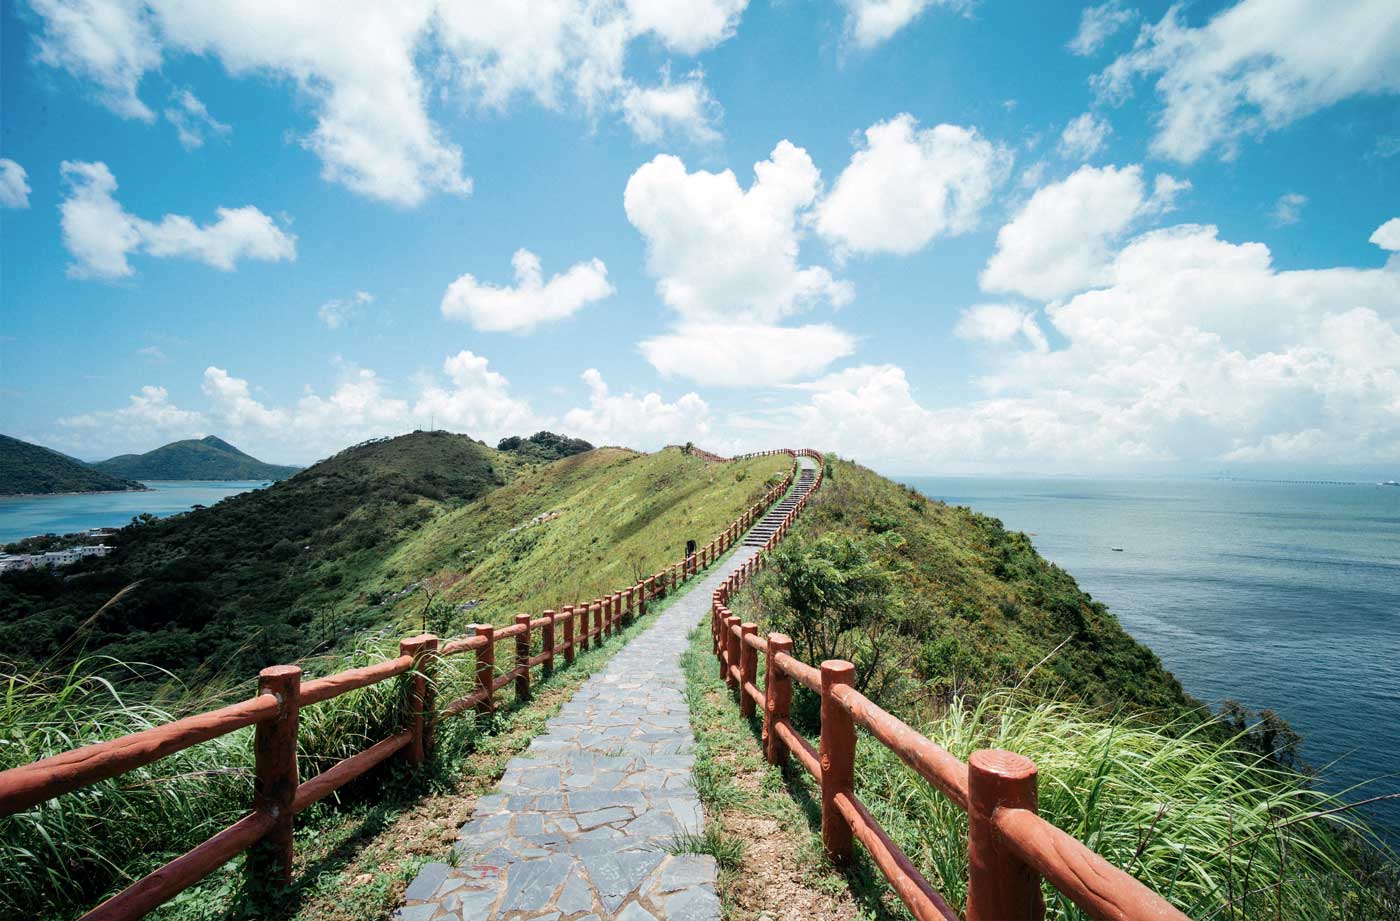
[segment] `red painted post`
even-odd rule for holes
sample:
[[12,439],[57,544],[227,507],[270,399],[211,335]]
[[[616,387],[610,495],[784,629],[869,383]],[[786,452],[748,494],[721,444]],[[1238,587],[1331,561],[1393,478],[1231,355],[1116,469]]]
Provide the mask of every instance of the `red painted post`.
[[630,586],[623,590],[623,621],[624,625],[630,624],[635,617],[635,608],[634,587]]
[[993,815],[998,808],[1037,810],[1037,769],[1033,761],[1021,755],[1001,750],[978,750],[968,760],[969,829],[968,838],[969,881],[966,910],[966,921],[999,921],[1003,919],[1038,921],[1044,917],[1044,907],[1038,874],[1003,846],[993,825]]
[[840,792],[851,793],[853,788],[856,737],[854,720],[832,695],[832,689],[839,685],[854,685],[854,665],[844,660],[826,660],[821,663],[822,692],[820,710],[821,727],[820,748],[822,819],[822,839],[827,856],[834,863],[840,865],[849,861],[853,851],[853,831],[835,803],[835,796]]
[[266,885],[269,881],[283,887],[291,882],[293,853],[293,820],[292,805],[299,781],[297,762],[297,736],[301,671],[298,666],[280,665],[266,668],[259,672],[258,693],[275,695],[280,707],[276,717],[256,724],[254,744],[255,749],[254,810],[270,814],[276,822],[252,850],[248,864],[249,880]]
[[564,631],[563,635],[565,647],[565,664],[572,664],[575,658],[576,652],[574,640],[575,636],[575,618],[573,605],[565,605],[561,613]]
[[544,680],[548,680],[553,675],[554,669],[555,645],[555,621],[556,613],[552,610],[545,610],[542,616],[547,619],[542,628],[542,652],[546,657],[543,664],[542,675]]
[[729,609],[721,604],[717,612],[716,635],[716,654],[718,658],[719,676],[726,684],[730,684],[728,665],[729,648],[727,639],[725,637],[725,627],[730,617]]
[[406,729],[412,734],[412,741],[404,750],[404,759],[411,765],[422,764],[430,753],[432,742],[435,687],[431,680],[430,671],[433,665],[433,657],[438,647],[438,638],[428,633],[400,641],[400,654],[414,657],[414,669],[409,678],[410,686],[405,702],[404,720]]
[[644,617],[646,614],[646,607],[648,598],[647,593],[647,583],[644,581],[638,583],[637,590],[637,594],[636,617]]
[[531,647],[530,628],[531,617],[527,614],[517,614],[515,618],[515,624],[519,626],[523,625],[524,631],[515,637],[515,665],[517,672],[515,683],[516,700],[521,701],[528,700],[530,696],[530,672],[529,663]]
[[589,625],[589,607],[587,602],[582,602],[577,605],[576,611],[578,618],[578,627],[577,634],[581,651],[586,651],[591,647]]
[[489,624],[476,624],[475,629],[476,636],[485,638],[485,644],[476,650],[476,669],[478,689],[484,697],[477,705],[476,709],[479,714],[486,715],[493,713],[495,709],[492,686],[494,679],[494,626]]
[[600,647],[603,643],[603,621],[604,617],[602,599],[595,599],[592,606],[593,614],[594,630],[596,637],[595,643]]
[[771,764],[783,766],[788,758],[788,750],[776,731],[776,723],[790,717],[792,690],[791,678],[776,665],[775,658],[779,652],[791,654],[792,642],[785,634],[770,633],[767,638],[765,685],[765,707],[763,737],[766,760]]
[[740,653],[740,712],[743,717],[752,717],[755,713],[755,702],[745,689],[746,684],[757,684],[757,651],[744,638],[757,633],[757,624],[750,622],[741,624]]
[[737,616],[730,615],[725,617],[723,634],[726,645],[726,667],[724,676],[727,684],[731,689],[738,687],[738,680],[733,672],[733,667],[738,665],[740,653],[739,649],[741,644],[733,628],[741,623]]

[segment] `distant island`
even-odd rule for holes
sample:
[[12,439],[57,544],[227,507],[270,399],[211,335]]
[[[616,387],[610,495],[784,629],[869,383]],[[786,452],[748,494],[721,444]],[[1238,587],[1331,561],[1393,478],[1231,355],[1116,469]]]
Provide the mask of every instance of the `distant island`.
[[91,468],[113,476],[143,480],[283,480],[297,473],[301,468],[294,466],[274,465],[256,459],[216,436],[211,435],[203,438],[178,441],[142,454],[125,454],[92,464]]
[[139,490],[147,488],[128,476],[114,471],[102,471],[57,451],[0,434],[0,496]]

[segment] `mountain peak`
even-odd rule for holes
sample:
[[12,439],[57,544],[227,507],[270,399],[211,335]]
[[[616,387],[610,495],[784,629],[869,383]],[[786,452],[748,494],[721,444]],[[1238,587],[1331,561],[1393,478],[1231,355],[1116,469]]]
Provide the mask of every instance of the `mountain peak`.
[[202,443],[211,447],[224,451],[246,457],[249,455],[215,435],[208,435],[198,440]]

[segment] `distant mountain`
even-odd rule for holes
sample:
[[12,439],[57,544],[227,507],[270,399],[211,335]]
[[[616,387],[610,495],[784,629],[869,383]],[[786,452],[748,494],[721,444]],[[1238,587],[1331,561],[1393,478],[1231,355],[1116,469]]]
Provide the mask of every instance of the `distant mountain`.
[[282,480],[298,472],[299,467],[268,464],[254,458],[212,434],[202,439],[177,441],[143,454],[126,454],[93,464],[93,468],[116,476],[145,480]]
[[0,434],[0,495],[35,494],[143,490],[145,486],[119,475],[97,470],[59,452]]

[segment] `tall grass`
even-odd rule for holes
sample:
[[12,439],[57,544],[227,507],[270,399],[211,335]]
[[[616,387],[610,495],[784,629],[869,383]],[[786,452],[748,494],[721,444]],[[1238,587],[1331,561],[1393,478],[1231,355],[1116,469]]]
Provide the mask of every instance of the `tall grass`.
[[[0,819],[0,917],[59,917],[76,915],[110,891],[126,885],[201,842],[247,813],[251,807],[253,776],[252,727],[189,748],[141,768]],[[156,726],[252,694],[251,685],[187,693],[172,679],[153,704],[127,696],[123,687],[136,686],[149,695],[152,670],[103,658],[81,660],[60,675],[30,676],[13,669],[0,670],[0,770]],[[301,710],[298,737],[301,776],[306,779],[399,730],[405,681],[385,681]],[[468,692],[476,679],[471,655],[441,660],[434,675],[443,703]],[[442,725],[435,757],[439,767],[470,745],[476,726],[470,714]],[[364,645],[347,656],[307,663],[319,674],[384,660],[387,656],[373,645]]]
[[[1001,748],[1027,755],[1039,765],[1040,814],[1118,866],[1123,867],[1198,921],[1232,919],[1375,919],[1400,917],[1394,886],[1395,858],[1342,801],[1309,785],[1304,778],[1216,738],[1200,725],[1184,721],[1162,725],[1083,706],[1003,692],[972,701],[956,700],[945,716],[922,727],[929,737],[964,760],[977,748]],[[909,856],[955,905],[966,897],[966,817],[876,741],[865,737],[858,748],[858,793]],[[1046,886],[1048,917],[1062,920],[1084,917],[1068,899]]]

